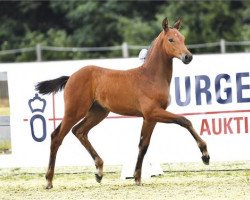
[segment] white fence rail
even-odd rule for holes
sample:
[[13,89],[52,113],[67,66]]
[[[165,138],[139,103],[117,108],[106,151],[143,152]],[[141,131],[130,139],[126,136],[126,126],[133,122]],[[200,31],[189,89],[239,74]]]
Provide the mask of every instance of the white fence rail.
[[[44,51],[48,51],[67,52],[91,52],[112,51],[122,51],[122,57],[125,58],[131,57],[129,55],[129,50],[139,50],[143,48],[147,48],[150,46],[136,45],[129,45],[128,43],[124,42],[122,45],[116,46],[93,47],[67,47],[45,46],[40,45],[42,44],[38,44],[34,47],[22,48],[19,49],[5,50],[0,51],[0,56],[9,54],[13,54],[26,52],[30,52],[35,51],[36,53],[36,60],[39,62],[43,60],[42,57]],[[227,51],[227,47],[234,46],[249,46],[249,48],[244,51],[250,51],[250,45],[250,41],[227,41],[223,39],[219,40],[221,41],[208,43],[198,44],[193,44],[187,45],[189,49],[202,49],[200,48],[207,49],[213,47],[219,47],[221,53],[226,53]],[[211,51],[207,50],[207,54]]]

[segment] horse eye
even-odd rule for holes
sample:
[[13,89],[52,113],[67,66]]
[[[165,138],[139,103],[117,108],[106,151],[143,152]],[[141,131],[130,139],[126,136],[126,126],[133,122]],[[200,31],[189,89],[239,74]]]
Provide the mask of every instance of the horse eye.
[[171,38],[169,38],[168,41],[172,43],[173,42],[175,41]]

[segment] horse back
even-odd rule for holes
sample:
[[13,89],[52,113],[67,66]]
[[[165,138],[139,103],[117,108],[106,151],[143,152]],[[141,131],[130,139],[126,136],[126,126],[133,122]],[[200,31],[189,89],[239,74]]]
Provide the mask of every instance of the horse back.
[[65,87],[65,94],[64,92],[65,101],[73,101],[76,103],[81,102],[85,99],[89,99],[92,103],[97,102],[103,107],[110,111],[120,114],[133,115],[141,115],[139,109],[138,96],[138,92],[136,87],[138,78],[138,74],[137,69],[125,70],[115,70],[91,65],[82,68],[73,74],[72,74],[67,83]]

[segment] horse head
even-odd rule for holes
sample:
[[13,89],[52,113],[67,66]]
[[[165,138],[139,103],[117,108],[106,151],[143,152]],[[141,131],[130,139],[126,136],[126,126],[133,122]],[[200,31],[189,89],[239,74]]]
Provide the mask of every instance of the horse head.
[[163,35],[163,47],[167,55],[173,58],[175,57],[181,60],[184,64],[188,64],[190,63],[192,59],[192,55],[190,51],[187,48],[185,44],[185,37],[179,32],[181,25],[181,20],[179,19],[176,21],[173,27],[169,27],[167,18],[166,18],[162,21]]

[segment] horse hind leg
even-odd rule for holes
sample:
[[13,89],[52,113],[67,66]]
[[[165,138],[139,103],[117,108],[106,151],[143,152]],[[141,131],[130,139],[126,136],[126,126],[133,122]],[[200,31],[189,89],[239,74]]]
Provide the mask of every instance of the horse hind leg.
[[105,118],[108,116],[109,112],[98,104],[94,103],[92,106],[84,119],[72,129],[73,134],[78,138],[81,143],[86,149],[89,153],[94,161],[97,171],[95,175],[96,179],[97,182],[100,183],[102,179],[103,175],[103,161],[94,148],[88,139],[88,134],[89,130],[98,124]]
[[72,122],[65,117],[64,118],[61,124],[55,129],[51,135],[51,144],[50,151],[49,164],[48,169],[46,175],[47,184],[46,189],[51,189],[53,186],[52,182],[54,175],[54,171],[56,158],[57,152],[63,140],[67,134],[76,122]]
[[[56,159],[57,152],[63,140],[73,126],[84,116],[85,116],[91,105],[91,102],[86,101],[85,106],[81,106],[81,109],[79,109],[79,106],[71,107],[65,107],[65,114],[61,123],[53,132],[51,135],[51,139],[50,156],[48,169],[46,175],[47,184],[46,189],[50,189],[53,187],[52,182],[54,174],[55,163]],[[77,112],[75,111],[80,111],[76,115]]]
[[46,189],[51,189],[53,187],[52,182],[54,174],[54,170],[56,157],[57,152],[60,145],[58,140],[56,139],[61,127],[61,124],[52,132],[51,137],[51,142],[50,151],[49,164],[46,175],[47,184]]

